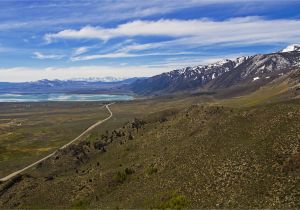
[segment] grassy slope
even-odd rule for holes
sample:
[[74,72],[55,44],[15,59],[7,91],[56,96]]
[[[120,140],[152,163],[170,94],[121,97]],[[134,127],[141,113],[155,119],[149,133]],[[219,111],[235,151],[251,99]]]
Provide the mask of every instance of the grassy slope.
[[[83,150],[73,154],[72,150],[60,156],[58,160],[54,159],[30,173],[32,177],[23,176],[20,183],[15,184],[4,193],[0,200],[0,207],[70,207],[79,208],[83,207],[134,208],[178,207],[203,208],[225,207],[262,208],[285,208],[300,207],[299,199],[300,183],[299,175],[300,159],[299,151],[300,109],[300,100],[246,108],[233,108],[211,107],[199,105],[189,106],[193,101],[188,100],[186,104],[189,108],[184,109],[179,113],[165,118],[166,111],[150,115],[144,119],[149,122],[141,129],[133,131],[130,124],[121,130],[127,134],[123,137],[117,138],[106,148],[107,152],[100,152],[87,145],[83,146]],[[166,105],[157,106],[153,102],[140,102],[139,106],[119,105],[113,108],[115,112],[127,120],[125,110],[145,110],[149,112],[160,111],[166,108],[172,108],[171,103],[161,102]],[[76,157],[82,158],[82,163],[75,163]],[[132,133],[133,139],[128,141],[128,133]],[[96,137],[89,139],[98,142],[100,137]],[[185,101],[177,102],[182,105]],[[65,160],[69,161],[66,167]],[[142,113],[135,111],[137,115]]]
[[254,106],[260,104],[265,104],[274,102],[275,99],[276,101],[276,97],[288,91],[290,87],[286,84],[284,83],[280,83],[282,84],[270,85],[262,87],[256,91],[249,94],[228,99],[221,100],[216,103],[226,106],[240,107],[243,106],[243,107]]
[[[115,145],[99,158],[99,162],[103,164],[101,171],[103,175],[95,179],[97,191],[92,194],[98,196],[98,200],[91,200],[91,195],[86,196],[87,203],[93,203],[98,207],[119,207],[123,208],[144,207],[162,207],[175,195],[182,196],[187,200],[182,205],[192,208],[203,207],[211,208],[219,206],[228,207],[279,207],[284,208],[299,207],[300,203],[298,197],[300,182],[297,169],[299,162],[290,164],[289,159],[293,159],[293,154],[299,155],[299,136],[300,105],[299,101],[294,103],[288,103],[248,109],[231,110],[216,108],[193,107],[173,117],[165,123],[154,123],[147,126],[145,131],[136,135],[134,140],[127,144]],[[131,168],[136,172],[121,184],[114,185],[114,176],[127,168]],[[157,169],[156,173],[151,173],[151,169]]]
[[236,107],[244,107],[253,106],[261,104],[267,104],[287,100],[295,98],[299,98],[299,90],[300,72],[297,68],[296,70],[273,81],[248,94],[244,94],[236,97],[226,98],[222,100],[218,100],[216,104],[227,106]]

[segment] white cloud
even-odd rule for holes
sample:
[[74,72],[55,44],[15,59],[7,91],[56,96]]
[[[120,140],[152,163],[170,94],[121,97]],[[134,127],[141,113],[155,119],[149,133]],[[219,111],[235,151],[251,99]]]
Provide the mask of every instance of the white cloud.
[[243,56],[252,55],[248,53],[239,53],[237,54],[230,54],[214,56],[191,57],[190,56],[174,57],[168,58],[163,61],[156,62],[148,65],[148,67],[155,68],[165,68],[171,70],[177,69],[189,66],[205,65],[214,63],[224,59],[234,59]]
[[156,46],[160,44],[158,43],[154,43],[140,44],[134,43],[136,44],[131,44],[123,47],[118,50],[124,52],[134,51],[138,51],[152,49],[156,47]]
[[178,19],[168,20],[163,19],[156,21],[143,21],[139,20],[122,24],[114,28],[104,28],[100,27],[86,26],[78,30],[68,29],[52,34],[47,34],[43,37],[49,42],[50,42],[56,39],[99,39],[104,41],[118,37],[151,36],[165,36],[179,39],[185,43],[195,44],[196,43],[201,45],[223,43],[263,43],[286,42],[296,42],[300,40],[300,20],[281,19],[271,20],[267,20],[257,17],[244,17],[242,18],[235,18],[222,21],[215,21],[206,19],[186,20],[176,20]]
[[56,67],[40,68],[20,67],[12,68],[0,68],[0,82],[15,82],[34,81],[44,79],[48,79],[52,80],[56,79],[65,80],[75,78],[101,77],[105,77],[109,76],[126,78],[133,77],[139,77],[152,76],[166,72],[183,67],[189,66],[193,66],[203,64],[207,64],[215,62],[225,58],[232,59],[246,54],[240,53],[242,54],[232,54],[224,56],[220,55],[218,56],[190,57],[186,56],[177,58],[173,57],[172,58],[168,58],[164,61],[155,62],[148,65],[131,65],[127,63],[120,63],[119,65],[111,66],[102,66],[98,65],[84,66]]
[[[42,26],[45,27],[45,26],[49,27],[66,24],[74,24],[78,23],[82,24],[87,23],[100,23],[118,20],[128,20],[128,19],[145,17],[153,15],[160,15],[165,14],[179,10],[189,8],[199,7],[212,4],[235,3],[239,3],[260,2],[259,7],[262,3],[267,4],[262,0],[187,0],[183,1],[165,0],[137,1],[128,0],[122,1],[109,0],[99,1],[91,1],[85,0],[84,2],[80,1],[75,3],[66,3],[63,1],[55,1],[55,4],[49,3],[30,5],[14,5],[14,7],[9,7],[5,8],[5,13],[12,14],[16,14],[16,16],[8,21],[2,21],[0,24],[0,31],[24,28],[38,29]],[[37,18],[35,16],[25,21],[21,21],[18,17],[19,12],[31,12],[31,10],[39,11],[43,18]],[[49,13],[49,9],[51,9],[52,13]],[[68,15],[66,17],[66,11],[68,11]],[[281,0],[272,0],[280,2]]]
[[72,57],[71,60],[74,61],[92,60],[106,58],[126,58],[135,57],[154,56],[160,56],[169,55],[167,56],[174,55],[181,55],[196,54],[191,52],[186,52],[168,53],[169,52],[163,53],[142,53],[138,54],[123,52],[117,52],[115,53],[99,54],[83,56]]
[[62,57],[66,57],[63,55],[51,54],[47,54],[47,55],[40,52],[35,52],[33,53],[35,57],[36,58],[42,60],[47,59],[51,59],[58,60],[64,58]]
[[81,47],[74,49],[73,55],[75,56],[83,54],[87,52],[88,52],[88,47]]
[[122,53],[109,53],[107,54],[100,54],[92,55],[82,56],[72,57],[71,60],[74,61],[91,60],[99,59],[104,58],[124,58],[135,57],[139,56],[138,54]]

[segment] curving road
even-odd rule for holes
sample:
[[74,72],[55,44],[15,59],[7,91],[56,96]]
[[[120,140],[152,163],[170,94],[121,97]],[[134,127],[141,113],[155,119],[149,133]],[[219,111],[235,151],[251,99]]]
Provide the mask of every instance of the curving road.
[[51,157],[56,154],[57,151],[61,149],[63,149],[67,147],[73,143],[78,140],[96,127],[108,120],[113,116],[113,114],[110,109],[109,106],[115,103],[111,103],[104,106],[106,107],[106,108],[110,114],[109,117],[106,118],[100,121],[99,121],[91,126],[82,133],[77,137],[68,143],[64,145],[57,150],[45,157],[37,161],[22,169],[12,173],[7,176],[0,179],[0,182],[3,182],[8,180],[21,173],[30,168]]

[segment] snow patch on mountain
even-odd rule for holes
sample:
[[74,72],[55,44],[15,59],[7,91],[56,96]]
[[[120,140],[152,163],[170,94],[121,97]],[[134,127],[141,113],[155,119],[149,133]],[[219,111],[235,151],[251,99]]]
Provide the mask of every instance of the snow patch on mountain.
[[251,57],[249,56],[241,56],[243,57],[239,57],[234,60],[235,64],[236,62],[235,67],[237,67]]
[[95,77],[81,78],[77,78],[71,79],[71,81],[75,81],[88,82],[116,82],[121,81],[129,78],[119,77],[113,77],[109,76],[107,77]]
[[[205,65],[201,65],[179,69],[166,73],[173,81],[179,78],[186,81],[196,80],[200,80],[202,84],[204,84],[219,77],[224,74],[238,68],[243,64],[243,70],[241,74],[241,78],[245,79],[251,75],[255,75],[258,76],[264,74],[283,70],[292,66],[296,66],[300,65],[299,60],[300,58],[297,56],[292,59],[279,53],[273,53],[271,54],[259,54],[252,56],[242,56],[232,60],[228,59],[224,59],[212,64]],[[292,51],[296,50],[300,52],[300,45],[291,45],[282,51],[285,52]]]
[[253,81],[259,80],[260,78],[261,77],[257,77],[253,78]]
[[[295,67],[300,66],[300,45],[292,45],[283,50],[283,52],[278,52],[266,54],[260,54],[249,56],[244,56],[233,59],[224,59],[212,64],[189,67],[178,69],[149,78],[141,82],[140,81],[133,83],[132,88],[136,93],[141,93],[170,92],[186,90],[201,87],[226,88],[238,84],[245,84],[249,82],[258,80],[264,82],[263,78],[272,79],[281,76]],[[292,51],[292,53],[286,53]]]
[[281,51],[281,52],[285,53],[283,52],[287,52],[300,51],[300,45],[298,44],[293,44],[286,47],[286,48]]

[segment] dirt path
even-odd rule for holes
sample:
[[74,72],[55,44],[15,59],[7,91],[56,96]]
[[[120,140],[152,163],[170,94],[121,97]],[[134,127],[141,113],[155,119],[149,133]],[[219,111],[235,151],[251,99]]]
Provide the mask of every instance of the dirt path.
[[0,181],[1,182],[7,181],[8,180],[21,173],[30,168],[31,168],[36,165],[53,156],[59,149],[63,149],[67,147],[73,143],[81,138],[96,127],[108,120],[113,116],[113,114],[110,109],[109,106],[115,103],[111,103],[106,105],[105,106],[108,111],[109,111],[110,115],[110,116],[94,124],[87,129],[77,137],[68,143],[64,145],[57,150],[45,157],[37,161],[22,169],[14,172],[5,177],[1,178]]

